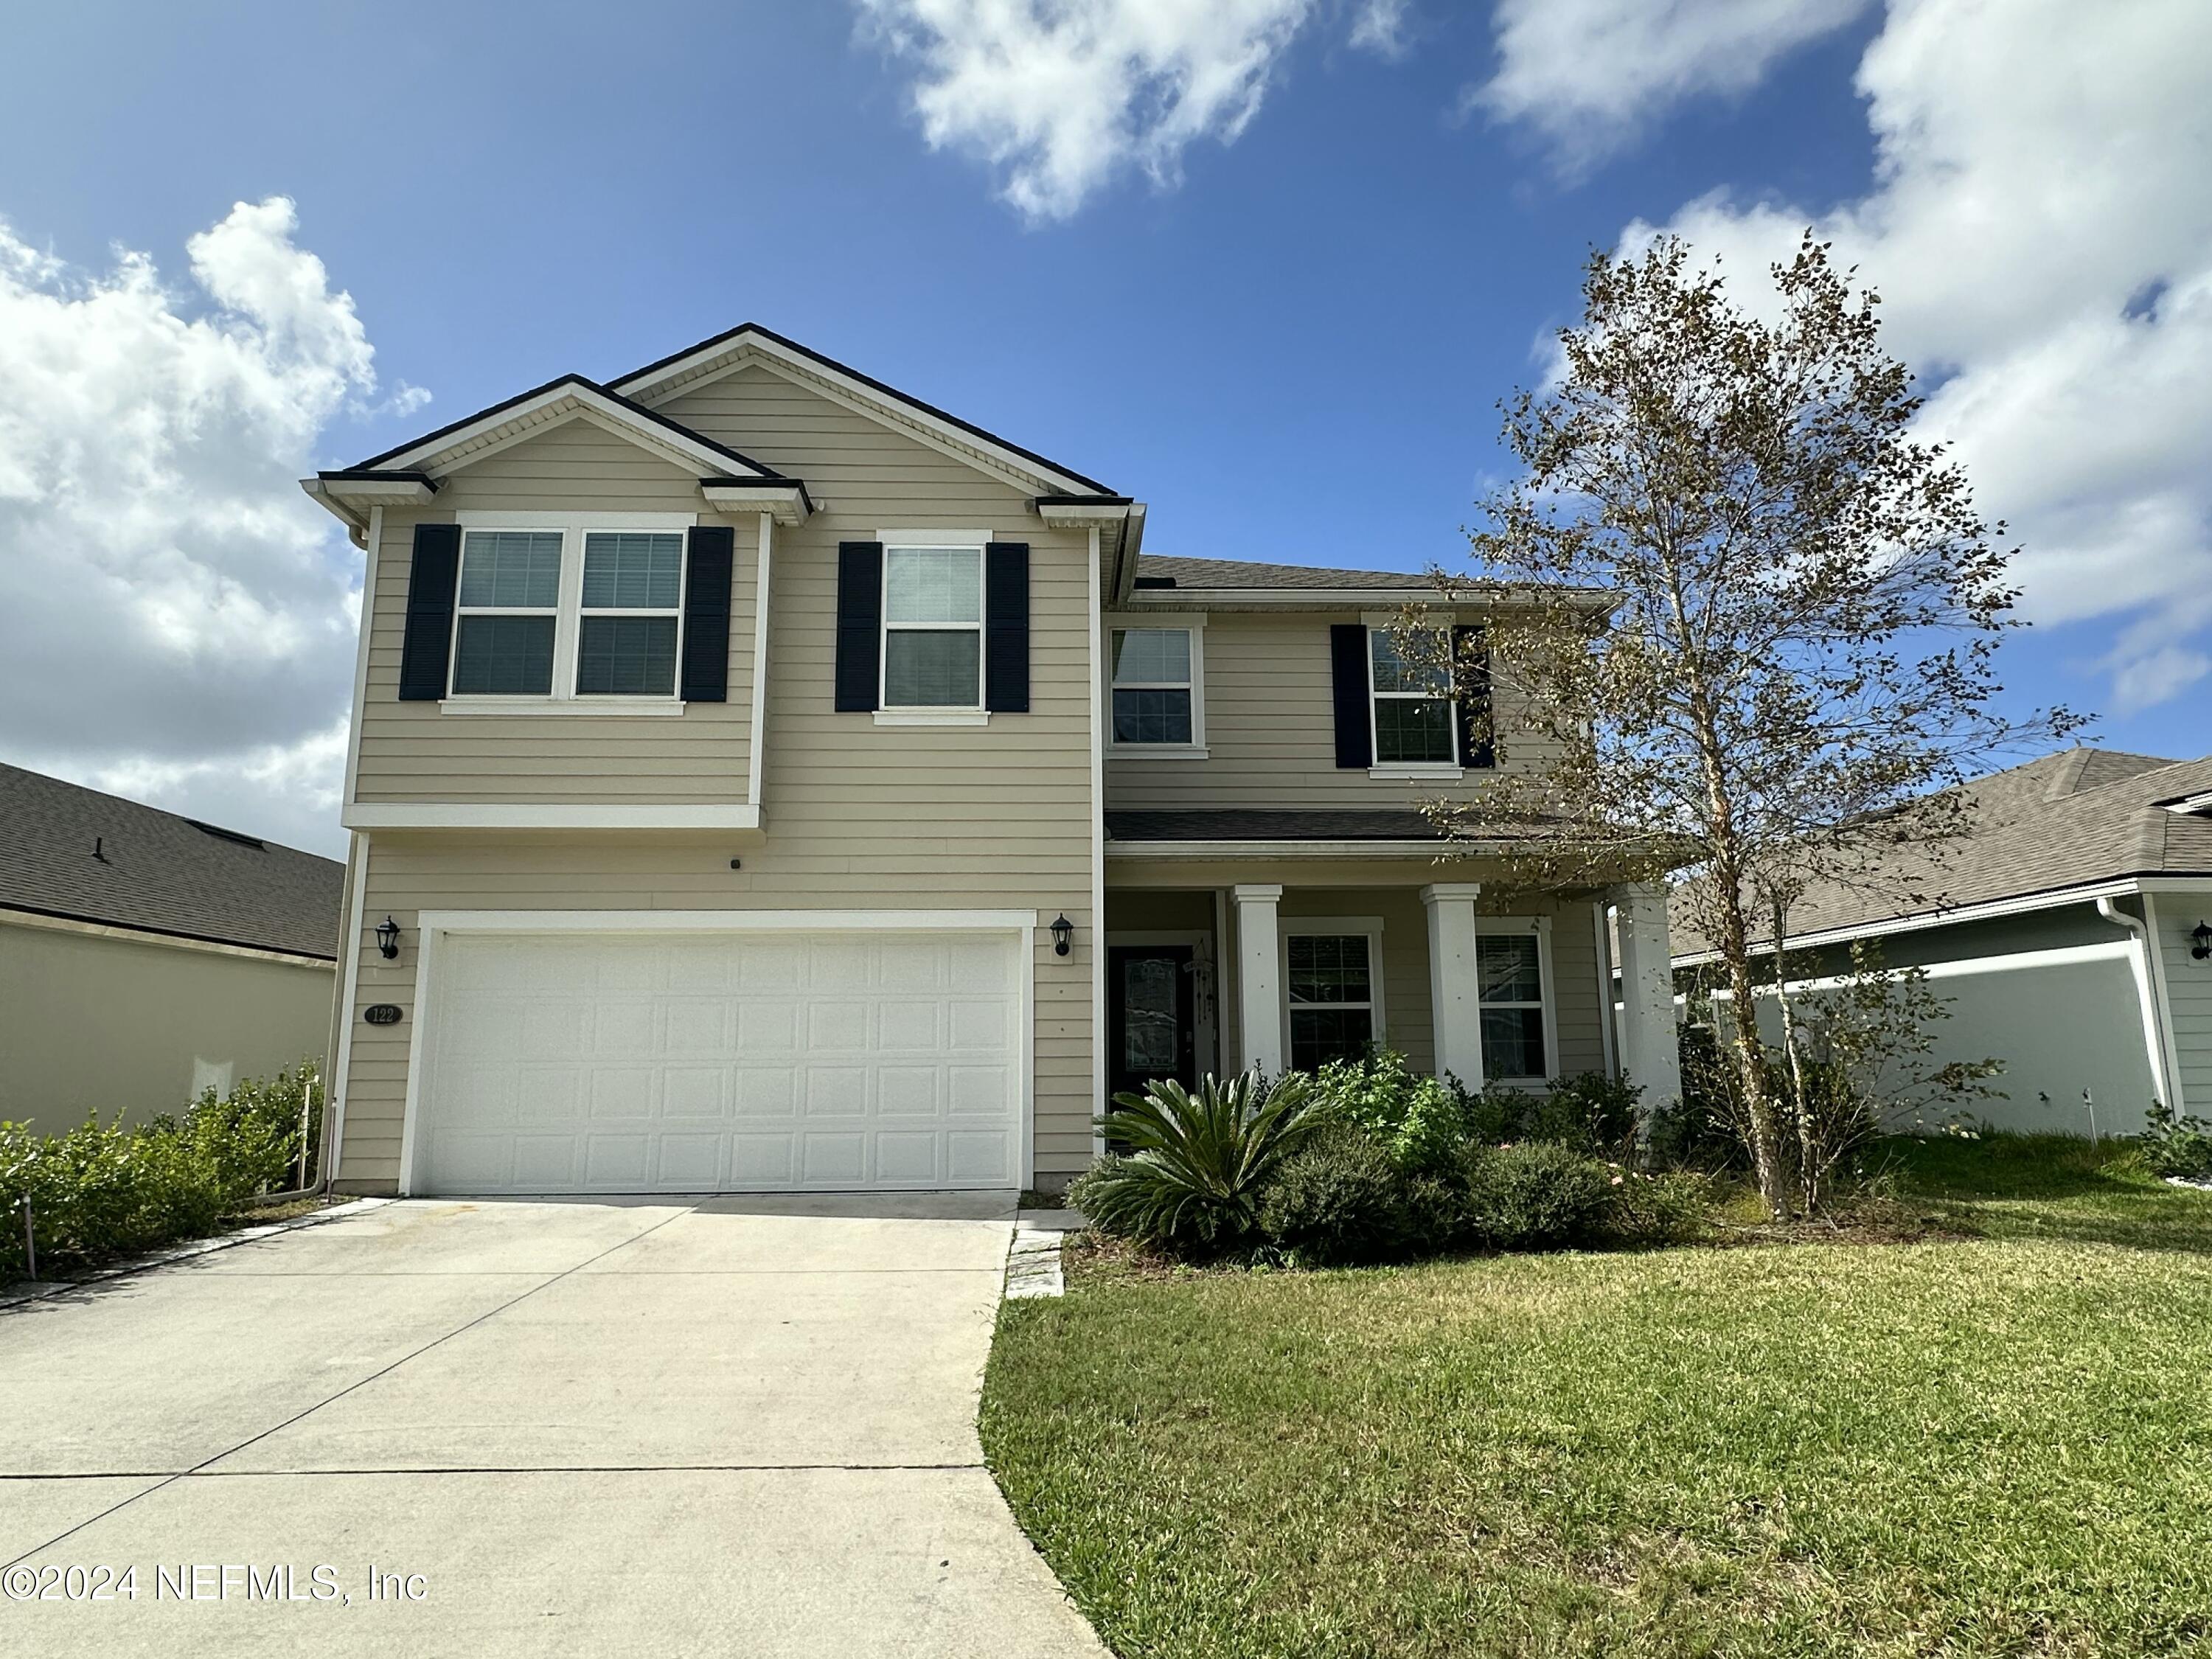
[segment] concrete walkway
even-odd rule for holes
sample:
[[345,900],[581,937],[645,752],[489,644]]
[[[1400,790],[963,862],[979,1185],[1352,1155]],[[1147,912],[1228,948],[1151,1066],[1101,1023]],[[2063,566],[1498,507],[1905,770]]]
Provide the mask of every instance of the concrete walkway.
[[404,1202],[0,1311],[0,1650],[43,1654],[621,1654],[1103,1656],[1103,1650],[1016,1527],[981,1461],[974,1417],[1015,1213],[1006,1196]]

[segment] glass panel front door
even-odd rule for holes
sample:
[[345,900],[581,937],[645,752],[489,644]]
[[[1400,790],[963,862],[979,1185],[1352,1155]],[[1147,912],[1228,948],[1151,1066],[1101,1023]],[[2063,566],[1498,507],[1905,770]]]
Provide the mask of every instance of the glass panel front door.
[[1195,1083],[1194,950],[1190,945],[1109,946],[1109,1091],[1141,1091],[1154,1079],[1174,1079],[1190,1085]]

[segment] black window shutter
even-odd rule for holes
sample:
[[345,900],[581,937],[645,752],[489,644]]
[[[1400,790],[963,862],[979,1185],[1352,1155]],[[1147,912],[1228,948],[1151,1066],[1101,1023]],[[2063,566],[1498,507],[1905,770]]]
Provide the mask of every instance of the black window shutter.
[[1459,736],[1462,766],[1488,769],[1497,764],[1490,657],[1486,629],[1480,626],[1458,626],[1453,629],[1454,665],[1459,687],[1458,705]]
[[727,702],[730,611],[733,572],[734,530],[727,526],[701,526],[690,530],[688,540],[679,695],[686,701],[720,702]]
[[460,531],[458,525],[428,523],[415,527],[398,696],[402,701],[440,701],[447,695],[460,550]]
[[1363,624],[1332,624],[1330,633],[1336,764],[1339,769],[1365,769],[1372,765],[1372,741],[1369,710],[1370,692],[1367,657],[1367,629]]
[[866,712],[878,707],[880,630],[882,602],[883,546],[879,542],[840,542],[839,550],[834,708],[842,712]]
[[984,619],[985,708],[996,712],[1028,712],[1030,708],[1030,548],[1027,544],[994,542],[987,547]]

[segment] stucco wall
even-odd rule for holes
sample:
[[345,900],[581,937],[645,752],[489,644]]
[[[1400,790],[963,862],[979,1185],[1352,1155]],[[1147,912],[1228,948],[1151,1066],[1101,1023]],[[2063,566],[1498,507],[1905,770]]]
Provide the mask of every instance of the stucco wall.
[[95,1109],[104,1121],[132,1123],[183,1107],[208,1083],[224,1089],[246,1077],[272,1074],[307,1057],[322,1062],[331,1021],[334,969],[0,921],[0,1118],[32,1121],[47,1133],[71,1128]]

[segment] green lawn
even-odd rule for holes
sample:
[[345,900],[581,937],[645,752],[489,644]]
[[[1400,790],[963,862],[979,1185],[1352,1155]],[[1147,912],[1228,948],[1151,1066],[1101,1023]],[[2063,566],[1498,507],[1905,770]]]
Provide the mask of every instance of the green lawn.
[[1066,1299],[1007,1304],[990,1365],[981,1421],[987,1455],[1022,1522],[1120,1655],[2130,1655],[2212,1651],[2212,1194],[2162,1187],[2112,1150],[2001,1140],[1883,1148],[1879,1159],[1907,1205],[1974,1237],[1509,1258],[1340,1273],[1148,1275],[1079,1262]]

